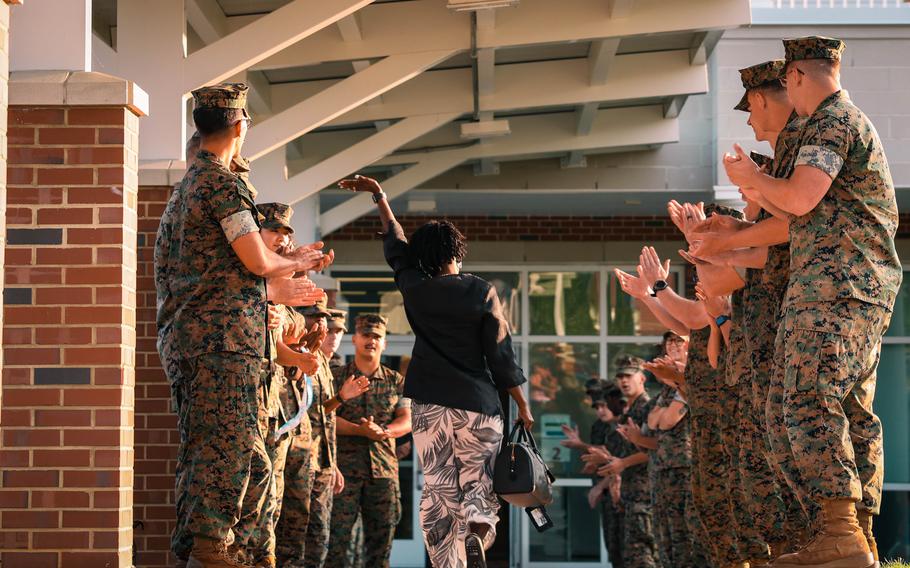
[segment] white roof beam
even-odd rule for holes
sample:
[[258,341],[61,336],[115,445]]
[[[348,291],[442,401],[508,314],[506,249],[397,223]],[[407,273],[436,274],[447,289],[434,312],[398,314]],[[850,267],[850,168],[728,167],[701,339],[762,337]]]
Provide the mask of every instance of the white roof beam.
[[[568,150],[621,151],[677,141],[679,135],[678,120],[664,118],[660,105],[627,109],[612,109],[600,111],[590,136],[575,137],[571,128],[573,117],[567,113],[536,116],[517,117],[512,119],[513,131],[512,136],[490,140],[488,144],[424,154],[414,165],[383,183],[383,189],[391,199],[400,196],[428,180],[466,161],[494,156],[499,160],[519,160],[534,156],[561,154]],[[320,224],[322,234],[327,234],[368,213],[375,207],[367,195],[357,195],[321,215]]]
[[185,0],[185,7],[187,22],[206,44],[214,43],[228,34],[228,27],[227,18],[216,0]]
[[201,49],[189,56],[184,67],[183,91],[188,92],[204,85],[223,80],[277,53],[369,4],[373,0],[321,0],[317,3],[306,0],[296,0]]
[[576,124],[576,136],[585,136],[589,134],[593,125],[594,118],[596,117],[599,106],[599,102],[595,101],[579,106],[576,110],[577,119]]
[[690,62],[694,65],[698,65],[705,64],[712,53],[723,34],[723,30],[710,30],[696,33],[690,48]]
[[[389,57],[341,81],[335,83],[314,95],[267,119],[249,132],[245,144],[246,155],[252,160],[356,108],[371,108],[383,105],[359,105],[409,80],[425,70],[453,55],[452,50],[442,50]],[[462,112],[443,110],[442,112]]]
[[[518,7],[497,11],[495,33],[478,35],[478,47],[499,49],[541,43],[563,43],[629,36],[725,29],[748,24],[751,18],[748,0],[688,0],[684,2],[667,2],[663,0],[635,0],[627,17],[620,19],[610,19],[604,8],[604,0],[522,0]],[[446,49],[467,50],[471,48],[470,16],[466,13],[451,13],[440,0],[425,0],[412,2],[394,2],[371,5],[362,10],[360,19],[363,41],[347,43],[335,29],[321,31],[270,57],[254,64],[255,68],[264,69],[313,65],[330,61],[348,61],[377,58],[414,51],[416,45],[425,50]]]
[[672,98],[664,103],[663,110],[665,118],[677,118],[679,115],[687,99],[687,95],[680,95]]
[[248,107],[251,112],[257,115],[267,115],[272,114],[271,105],[271,86],[263,72],[259,71],[246,71],[245,76],[246,82],[249,87],[247,98]]
[[[498,89],[487,100],[485,111],[500,112],[518,109],[581,105],[590,102],[615,102],[633,99],[647,99],[708,92],[707,67],[689,65],[688,50],[621,55],[616,57],[606,83],[602,85],[587,85],[588,65],[586,60],[549,61],[500,66],[497,70]],[[407,116],[444,112],[473,113],[470,69],[451,69],[426,73],[384,94],[381,104],[360,106],[326,123],[332,125],[356,124],[380,120],[392,120]],[[300,100],[305,94],[322,92],[335,83],[313,82],[299,85],[273,85],[273,103],[278,109]],[[249,135],[255,136],[256,128]]]
[[560,166],[562,169],[579,168],[587,167],[585,156],[582,151],[575,150],[570,152],[565,156],[560,159]]
[[595,85],[599,85],[606,82],[611,65],[616,55],[620,42],[620,38],[610,38],[608,39],[596,40],[592,42],[589,52],[588,57],[590,68],[590,84]]
[[[456,119],[458,115],[454,113],[430,115],[406,118],[371,136],[287,179],[277,187],[273,186],[262,193],[267,193],[270,199],[292,205],[315,194],[323,188],[367,166],[392,152],[403,145]],[[258,161],[253,171],[253,183],[257,182],[256,173],[260,165]]]
[[363,37],[362,36],[361,27],[359,23],[357,14],[355,13],[338,20],[337,24],[336,24],[343,40],[346,42],[357,42],[362,41]]

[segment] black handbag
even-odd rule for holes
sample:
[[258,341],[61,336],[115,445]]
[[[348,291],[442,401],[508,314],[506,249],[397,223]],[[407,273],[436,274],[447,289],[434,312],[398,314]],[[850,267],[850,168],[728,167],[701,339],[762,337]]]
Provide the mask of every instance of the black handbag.
[[532,435],[519,420],[514,426],[507,441],[503,446],[495,460],[493,476],[493,489],[503,500],[518,507],[529,508],[543,507],[553,502],[552,484],[555,480],[538,449]]

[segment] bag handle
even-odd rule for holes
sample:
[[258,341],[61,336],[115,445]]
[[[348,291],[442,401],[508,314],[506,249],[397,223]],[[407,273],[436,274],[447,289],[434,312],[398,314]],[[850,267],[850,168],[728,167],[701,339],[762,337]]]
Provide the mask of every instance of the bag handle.
[[524,427],[524,423],[518,420],[514,425],[509,436],[509,443],[518,443],[523,442],[527,444],[537,452],[539,453],[538,447],[532,434],[528,429]]

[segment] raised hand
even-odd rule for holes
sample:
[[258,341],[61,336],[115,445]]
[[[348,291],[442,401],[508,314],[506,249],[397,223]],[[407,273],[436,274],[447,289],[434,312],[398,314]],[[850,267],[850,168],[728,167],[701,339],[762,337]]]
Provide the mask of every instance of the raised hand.
[[708,296],[701,283],[696,285],[696,298],[704,303],[705,309],[709,316],[716,319],[718,316],[731,314],[730,296]]
[[649,283],[642,278],[630,274],[618,269],[614,269],[614,273],[618,280],[623,291],[636,299],[646,299],[649,295]]
[[565,424],[561,427],[566,439],[560,442],[562,446],[574,449],[584,449],[587,445],[581,440],[578,429],[577,427],[573,428]]
[[604,477],[614,475],[620,475],[626,468],[626,463],[624,459],[614,458],[604,465],[597,469],[597,474]]
[[640,256],[639,274],[642,279],[650,285],[659,280],[666,280],[669,276],[669,269],[670,263],[669,259],[662,264],[660,259],[654,247],[647,246],[642,249]]
[[338,186],[343,189],[356,192],[378,193],[382,191],[380,184],[374,179],[364,176],[356,175],[351,178],[345,179],[338,182]]
[[274,330],[282,328],[284,324],[284,311],[277,306],[268,303],[268,330]]
[[597,446],[588,447],[588,451],[580,458],[583,462],[596,465],[605,463],[614,458],[611,453],[604,448]]
[[350,375],[345,381],[339,390],[340,396],[346,401],[360,396],[369,390],[370,386],[369,379],[364,376],[355,377],[354,375]]
[[761,174],[761,169],[742,148],[739,144],[734,144],[734,154],[725,154],[723,162],[728,177],[733,184],[742,188],[749,188],[753,187],[753,181],[757,176]]
[[333,263],[334,259],[334,251],[330,250],[327,254],[322,250],[324,243],[320,241],[310,244],[301,246],[287,252],[284,256],[297,262],[296,272],[319,271],[323,270]]
[[307,351],[314,353],[320,348],[327,335],[327,327],[323,326],[318,323],[314,323],[311,329],[308,330],[300,339],[299,343],[306,348]]
[[304,374],[313,375],[319,370],[319,360],[316,354],[305,352],[301,352],[291,349],[294,353],[293,358],[294,358],[293,365],[299,368]]
[[300,278],[271,278],[267,279],[267,298],[277,304],[281,304],[293,307],[314,305],[325,296],[324,290],[317,288],[313,282],[304,276]]

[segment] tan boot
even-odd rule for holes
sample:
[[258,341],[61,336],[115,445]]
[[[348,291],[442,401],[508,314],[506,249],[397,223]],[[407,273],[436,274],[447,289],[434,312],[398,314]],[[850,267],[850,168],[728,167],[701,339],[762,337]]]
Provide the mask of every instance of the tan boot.
[[224,544],[210,539],[200,538],[194,539],[194,544],[187,564],[187,568],[253,568],[242,561],[234,554],[232,554]]
[[773,568],[872,568],[874,560],[868,544],[857,519],[854,502],[850,500],[831,500],[822,503],[822,511],[823,527],[821,532],[803,548],[795,553],[783,555],[774,562]]
[[871,512],[857,509],[857,518],[860,526],[866,539],[873,556],[874,564],[875,568],[880,568],[880,561],[877,548],[877,544],[872,531],[873,519]]

